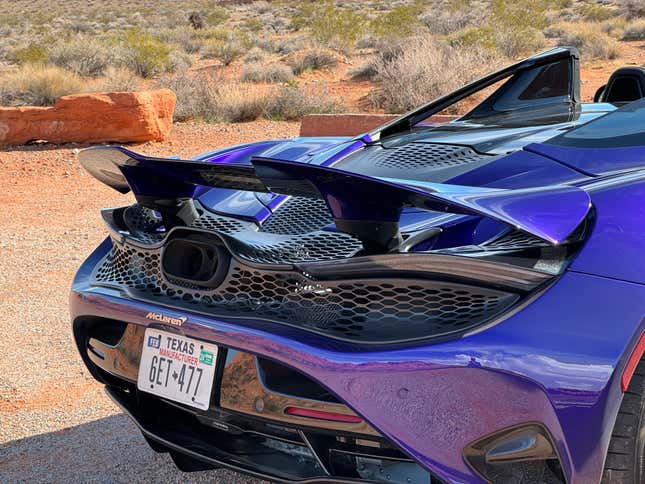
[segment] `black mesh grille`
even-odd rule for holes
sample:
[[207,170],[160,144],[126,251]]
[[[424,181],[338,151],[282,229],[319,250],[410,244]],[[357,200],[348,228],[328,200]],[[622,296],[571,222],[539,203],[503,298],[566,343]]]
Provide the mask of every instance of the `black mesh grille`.
[[323,199],[317,199],[301,197],[290,197],[278,208],[261,229],[264,232],[280,234],[303,234],[320,229],[332,223],[333,219],[330,214],[326,204]]
[[424,167],[442,168],[465,164],[490,158],[490,155],[482,155],[467,147],[456,145],[429,143],[410,143],[399,147],[383,149],[373,154],[373,164],[378,167],[395,168],[403,170],[411,170]]
[[99,283],[129,288],[135,296],[149,300],[156,297],[171,304],[222,316],[245,316],[271,320],[296,326],[338,338],[364,342],[383,342],[407,340],[440,335],[470,328],[498,315],[519,299],[517,295],[470,285],[414,279],[367,279],[336,281],[316,281],[296,271],[264,271],[233,262],[225,281],[216,289],[204,290],[177,286],[163,279],[160,273],[158,250],[141,250],[126,246],[115,246],[93,275]]
[[133,205],[126,208],[123,213],[123,219],[130,233],[130,237],[147,244],[153,244],[162,240],[164,236],[164,232],[156,232],[161,227],[162,223],[161,217],[152,210],[148,208],[137,205]]
[[201,213],[200,217],[191,224],[192,227],[232,234],[249,229],[253,224],[249,222],[244,222],[233,218],[227,217],[204,211]]
[[[363,248],[359,240],[345,233],[311,229],[304,232],[280,237],[279,235],[259,234],[254,223],[220,215],[199,208],[200,216],[189,227],[196,228],[232,235],[237,241],[234,245],[233,251],[239,256],[251,262],[274,264],[285,264],[302,262],[323,261],[351,257]],[[148,245],[161,242],[167,233],[163,230],[156,232],[162,225],[162,220],[154,211],[137,205],[125,208],[124,216],[129,232],[126,237]],[[302,199],[284,211],[284,222],[278,222],[273,226],[278,232],[278,225],[282,224],[280,230],[290,234],[289,224],[306,222],[312,226],[319,224],[328,226],[328,220],[322,221],[321,211],[310,210],[311,217],[307,219],[303,216],[300,221],[294,214],[302,203]],[[301,232],[299,228],[290,232]],[[301,229],[305,230],[302,224]]]
[[483,245],[488,249],[503,250],[531,248],[549,245],[544,240],[524,232],[517,230],[513,230],[492,241]]
[[[148,208],[135,204],[124,209],[123,218],[128,230],[127,237],[148,244],[154,244],[162,241],[166,234],[163,228],[163,222],[161,217],[154,211]],[[248,230],[255,226],[253,223],[240,220],[212,213],[199,208],[199,217],[189,225],[192,227],[232,234]]]
[[355,254],[363,248],[360,241],[347,234],[336,232],[317,231],[308,234],[292,236],[283,241],[262,243],[257,241],[238,248],[236,254],[247,260],[260,263],[279,264],[331,260],[349,257]]

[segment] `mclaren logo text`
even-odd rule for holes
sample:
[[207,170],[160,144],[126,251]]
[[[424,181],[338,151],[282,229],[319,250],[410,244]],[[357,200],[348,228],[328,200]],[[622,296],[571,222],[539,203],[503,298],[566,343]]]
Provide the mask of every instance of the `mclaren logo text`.
[[187,318],[185,317],[176,318],[157,313],[152,312],[148,312],[146,316],[147,319],[150,319],[158,322],[165,323],[176,326],[182,326],[186,322]]

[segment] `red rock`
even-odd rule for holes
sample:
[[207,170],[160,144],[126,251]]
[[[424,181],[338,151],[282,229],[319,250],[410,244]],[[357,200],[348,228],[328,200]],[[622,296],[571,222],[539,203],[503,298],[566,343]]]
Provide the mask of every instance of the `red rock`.
[[[366,132],[398,117],[398,115],[380,114],[313,114],[304,116],[301,124],[300,133],[301,136],[354,136]],[[445,115],[435,115],[430,117],[427,121],[438,122],[446,122],[455,119],[457,116]]]
[[0,107],[0,145],[19,145],[35,140],[45,140],[52,143],[76,142],[81,143],[106,142],[129,142],[162,141],[168,138],[172,125],[172,117],[176,101],[175,93],[167,89],[133,92],[92,93],[63,96],[56,101],[53,107]]

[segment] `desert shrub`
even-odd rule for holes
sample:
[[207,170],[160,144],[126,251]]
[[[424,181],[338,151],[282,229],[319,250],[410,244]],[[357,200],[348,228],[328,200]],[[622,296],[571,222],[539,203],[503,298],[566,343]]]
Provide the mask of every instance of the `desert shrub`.
[[515,0],[511,2],[504,0],[492,0],[492,23],[495,27],[492,35],[494,47],[502,54],[512,58],[525,54],[532,53],[544,46],[544,37],[540,30],[546,25],[546,10],[549,0]]
[[256,18],[251,18],[246,20],[241,23],[240,27],[251,32],[258,32],[264,29],[264,23],[260,19]]
[[174,50],[170,50],[168,58],[167,70],[171,72],[180,71],[186,71],[192,64],[192,60],[191,56],[184,52],[180,50],[172,49]]
[[448,35],[465,28],[469,24],[471,19],[467,10],[463,9],[451,10],[453,9],[433,9],[431,12],[424,14],[420,17],[421,22],[426,26],[431,33],[442,35]]
[[46,62],[47,58],[47,53],[45,48],[38,44],[32,43],[27,46],[14,50],[10,56],[13,61],[18,64],[35,63],[39,63]]
[[543,29],[546,23],[546,14],[547,0],[516,0],[512,1],[502,0],[492,0],[492,19],[497,29],[513,29],[517,31],[521,31],[534,28]]
[[227,83],[220,76],[203,74],[195,76],[177,75],[160,80],[160,85],[171,89],[177,94],[177,103],[174,114],[175,120],[199,119],[210,122],[237,122],[255,120],[264,113],[268,100],[268,93],[252,86]]
[[318,86],[314,88],[304,89],[297,86],[288,86],[280,86],[270,97],[267,102],[264,112],[266,118],[280,120],[297,120],[308,114],[333,113],[342,112],[343,108],[341,104],[331,98],[327,90]]
[[245,82],[257,82],[276,83],[287,82],[293,79],[294,76],[291,67],[276,62],[267,64],[255,63],[247,65],[243,70],[241,76],[241,80]]
[[281,41],[277,44],[275,49],[277,53],[285,55],[302,50],[306,47],[306,43],[304,39],[300,37],[294,38],[285,39]]
[[206,22],[202,13],[197,11],[194,11],[189,14],[188,20],[193,29],[202,29],[206,27]]
[[295,75],[299,75],[306,71],[324,69],[334,67],[338,62],[335,54],[331,51],[327,49],[318,47],[313,47],[304,51],[296,53],[287,62],[292,69]]
[[120,56],[123,64],[143,78],[149,78],[166,71],[170,69],[169,60],[169,49],[159,38],[147,32],[137,29],[132,29],[125,33],[120,44],[121,50]]
[[199,52],[202,45],[201,31],[196,31],[192,28],[188,26],[181,26],[177,27],[160,29],[157,34],[160,40],[166,43],[176,44],[182,48],[185,52],[190,54]]
[[275,43],[273,39],[263,35],[249,34],[245,40],[246,43],[253,49],[260,50],[266,52],[274,52],[276,48]]
[[406,37],[412,35],[418,28],[421,24],[419,17],[422,11],[421,4],[416,2],[412,4],[397,5],[387,12],[378,16],[370,22],[369,28],[376,35],[382,38],[401,37]]
[[222,85],[219,91],[219,104],[218,109],[221,120],[228,122],[243,122],[255,120],[264,114],[269,100],[267,93],[263,91],[241,87],[234,84]]
[[601,31],[599,27],[595,24],[581,23],[567,23],[555,27],[560,30],[561,34],[558,41],[559,45],[569,45],[577,47],[583,56],[595,59],[613,59],[618,57],[620,53],[619,46],[617,41]]
[[56,43],[49,50],[48,54],[50,62],[58,66],[71,71],[81,76],[97,76],[101,75],[113,60],[109,48],[103,43],[95,38],[84,36],[76,36],[70,39]]
[[622,39],[624,35],[624,30],[627,24],[626,20],[622,17],[612,17],[614,18],[599,23],[599,27],[601,31],[610,36],[617,39]]
[[393,49],[387,57],[380,57],[374,64],[377,73],[375,79],[378,83],[378,88],[372,97],[372,101],[375,106],[384,109],[388,112],[404,112],[429,100],[449,92],[481,76],[484,72],[493,70],[497,62],[484,50],[475,46],[464,48],[451,46],[432,36],[422,36],[407,40],[407,47],[402,49]]
[[448,37],[448,39],[451,45],[457,47],[477,47],[489,49],[495,49],[495,31],[492,27],[486,26],[481,27],[470,27],[457,32]]
[[377,75],[377,71],[375,67],[374,62],[367,62],[363,64],[352,68],[348,70],[348,75],[353,79],[357,80],[366,79],[373,79]]
[[484,48],[498,53],[510,58],[532,53],[543,47],[545,43],[544,34],[534,26],[542,26],[545,22],[545,1],[518,0],[514,2],[507,2],[500,0],[493,0],[490,22],[478,27],[467,27],[451,34],[447,37],[451,45],[465,48],[469,47]]
[[645,2],[642,0],[618,0],[618,9],[619,13],[629,20],[637,20],[642,19],[645,15]]
[[628,23],[624,28],[623,40],[641,40],[645,39],[645,19],[641,19],[643,20],[638,20]]
[[222,40],[214,39],[206,42],[202,50],[202,57],[209,59],[216,59],[221,61],[223,65],[227,66],[229,65],[244,53],[245,49],[241,42],[237,40]]
[[543,48],[545,44],[545,39],[543,33],[536,29],[526,29],[521,31],[513,30],[502,30],[495,32],[494,37],[495,48],[501,53],[507,57],[511,58],[515,58],[519,56],[535,52]]
[[103,75],[99,80],[95,90],[102,91],[127,92],[140,90],[142,86],[142,79],[126,67],[118,66],[108,66]]
[[313,38],[326,45],[343,50],[351,49],[364,29],[364,19],[362,15],[348,8],[337,7],[332,0],[327,0],[319,2],[304,2],[300,4],[299,10],[292,21],[292,26],[297,29],[307,26],[311,31]]
[[607,20],[614,16],[614,10],[611,8],[605,5],[594,3],[580,3],[576,8],[577,12],[584,20],[588,21],[599,22]]
[[206,15],[206,20],[208,24],[216,26],[226,22],[230,16],[228,11],[224,8],[215,6],[210,9]]
[[84,85],[83,80],[73,73],[56,66],[36,64],[25,64],[18,69],[5,74],[0,80],[0,90],[3,94],[1,104],[24,105],[38,105],[42,106],[51,105],[60,96],[82,92]]
[[265,14],[270,11],[271,11],[271,5],[268,1],[264,0],[258,0],[260,1],[255,1],[252,3],[252,7],[254,11],[258,12],[260,14]]
[[253,47],[252,49],[247,52],[243,59],[246,64],[256,63],[262,61],[266,57],[266,53],[261,49],[257,47]]

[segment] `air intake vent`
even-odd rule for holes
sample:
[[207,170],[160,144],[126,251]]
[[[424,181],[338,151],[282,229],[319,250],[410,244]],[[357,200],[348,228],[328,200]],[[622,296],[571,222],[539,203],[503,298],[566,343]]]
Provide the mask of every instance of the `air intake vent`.
[[490,155],[482,155],[467,147],[457,145],[453,145],[432,143],[410,143],[399,147],[383,149],[374,154],[374,166],[385,168],[397,168],[401,170],[413,170],[419,168],[444,168],[473,162],[490,158]]

